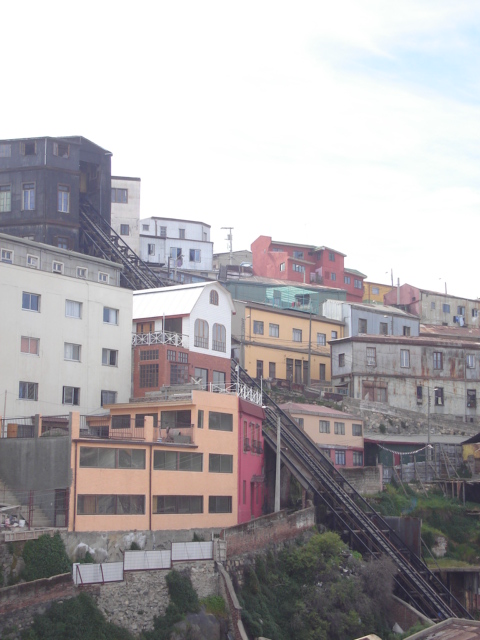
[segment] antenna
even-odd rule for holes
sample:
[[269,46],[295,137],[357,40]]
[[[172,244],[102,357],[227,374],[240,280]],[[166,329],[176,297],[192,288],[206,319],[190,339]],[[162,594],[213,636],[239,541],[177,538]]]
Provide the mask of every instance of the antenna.
[[235,228],[231,227],[221,227],[221,229],[225,229],[229,231],[229,232],[226,239],[229,243],[229,253],[230,251],[229,264],[233,264],[233,237],[232,230]]

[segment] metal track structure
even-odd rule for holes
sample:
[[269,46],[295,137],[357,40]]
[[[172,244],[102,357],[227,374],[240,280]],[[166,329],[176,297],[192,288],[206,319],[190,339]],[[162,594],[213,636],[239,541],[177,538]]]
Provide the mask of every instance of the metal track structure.
[[[396,594],[427,617],[436,621],[448,618],[473,618],[441,581],[431,572],[421,558],[408,548],[380,514],[376,512],[321,452],[317,446],[291,418],[263,391],[263,400],[266,416],[263,426],[264,439],[275,453],[277,447],[276,436],[278,416],[281,422],[281,461],[298,480],[303,487],[313,493],[316,505],[322,507],[330,528],[337,531],[350,546],[365,555],[378,558],[384,555],[391,558],[396,568],[394,578]],[[261,387],[236,362],[232,362],[232,382],[242,382],[257,388]]]
[[129,246],[121,237],[98,212],[92,204],[86,198],[82,198],[80,204],[80,218],[82,225],[82,240],[84,251],[88,254],[114,262],[120,263],[123,267],[121,274],[121,286],[135,290],[158,288],[177,284],[169,279],[160,278]]

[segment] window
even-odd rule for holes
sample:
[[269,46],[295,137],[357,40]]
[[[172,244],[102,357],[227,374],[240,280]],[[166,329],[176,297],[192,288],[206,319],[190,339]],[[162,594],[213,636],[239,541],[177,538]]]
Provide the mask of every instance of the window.
[[105,348],[102,348],[102,365],[109,366],[118,366],[118,350],[114,350]]
[[330,275],[330,279],[333,281],[336,281],[336,273],[332,272]]
[[1,249],[1,261],[7,263],[12,264],[13,262],[13,251],[5,249]]
[[358,279],[354,279],[354,288],[361,289],[363,288],[362,281]]
[[64,386],[62,396],[62,403],[70,405],[80,405],[80,388],[76,387]]
[[21,155],[36,155],[36,142],[21,142],[20,145],[20,151]]
[[219,298],[218,293],[216,290],[211,290],[209,300],[210,304],[217,306],[218,306],[219,302]]
[[21,352],[26,354],[35,355],[39,355],[39,338],[34,338],[22,336],[21,339]]
[[0,144],[0,157],[11,157],[11,144]]
[[158,380],[159,364],[148,364],[146,365],[140,365],[139,388],[154,388],[158,387]]
[[358,323],[358,332],[361,334],[367,334],[367,319],[359,318]]
[[154,451],[154,461],[153,466],[154,470],[180,471],[203,472],[203,453],[168,451]]
[[443,304],[443,306],[442,308],[444,313],[450,313],[450,305],[448,304]]
[[145,231],[149,231],[149,224],[142,224],[142,230]]
[[69,238],[56,236],[54,239],[55,243],[54,246],[56,246],[59,248],[65,249],[69,249],[70,247],[70,243]]
[[24,183],[22,189],[22,210],[35,210],[35,183]]
[[98,275],[98,282],[105,283],[107,283],[108,285],[109,279],[109,274],[103,272],[99,272]]
[[188,353],[186,352],[177,352],[178,357],[178,361],[182,363],[188,363]]
[[400,349],[400,366],[403,368],[409,368],[410,366],[410,354],[409,350],[404,349]]
[[317,346],[326,346],[326,334],[322,333],[317,333]]
[[208,349],[209,345],[209,326],[207,321],[200,319],[196,319],[194,327],[194,346]]
[[58,203],[57,207],[59,212],[69,213],[70,207],[70,187],[66,185],[58,185],[57,197]]
[[11,185],[0,185],[0,212],[11,212]]
[[460,315],[465,316],[465,306],[457,306],[457,314]]
[[276,377],[276,363],[274,362],[269,362],[269,378],[271,379],[275,379]]
[[320,363],[319,368],[319,377],[320,381],[325,381],[326,379],[326,365],[322,363]]
[[286,359],[286,374],[287,380],[293,381],[293,359],[287,358]]
[[54,142],[53,145],[53,154],[56,156],[63,158],[68,158],[69,156],[69,144],[58,142]]
[[352,424],[352,436],[362,436],[362,424]]
[[305,266],[294,263],[292,265],[292,270],[295,272],[305,273]]
[[22,309],[36,312],[40,312],[40,295],[35,294],[31,293],[23,292],[22,295]]
[[422,404],[423,400],[423,388],[421,385],[417,385],[417,404]]
[[437,370],[439,370],[443,369],[443,352],[434,352],[433,355],[433,368]]
[[145,514],[145,495],[108,495],[104,494],[98,495],[89,495],[79,494],[77,501],[77,515],[141,515]]
[[203,429],[204,425],[204,410],[198,410],[197,426],[199,429]]
[[64,270],[64,264],[60,262],[54,261],[53,260],[52,267],[52,272],[55,273],[63,274]]
[[332,340],[337,339],[338,335],[338,332],[333,330],[331,332],[331,338]]
[[293,253],[293,257],[299,259],[303,259],[304,257],[304,252],[302,251],[295,251],[294,249]]
[[473,307],[471,311],[472,315],[472,318],[478,318],[478,309],[474,308]]
[[152,255],[151,256],[155,255],[155,244],[151,243],[149,243],[148,246],[148,255]]
[[158,360],[159,358],[159,350],[157,349],[148,349],[140,351],[140,359],[141,361],[150,360]]
[[139,414],[135,414],[135,428],[144,428],[145,420],[146,417],[152,417],[153,419],[153,425],[156,429],[158,426],[158,413],[141,413]]
[[431,310],[435,310],[436,306],[435,302],[431,302]]
[[435,388],[434,392],[435,394],[435,405],[438,406],[443,406],[444,404],[444,392],[443,388]]
[[388,323],[380,322],[380,335],[388,335]]
[[319,422],[319,432],[321,433],[325,433],[329,434],[330,432],[330,423],[329,421],[321,420]]
[[467,389],[467,407],[470,408],[476,408],[476,390],[474,389]]
[[77,267],[76,270],[76,275],[78,278],[85,279],[87,278],[88,271],[87,268],[79,267]]
[[284,262],[280,264],[280,272],[284,272],[285,270],[285,264]]
[[345,423],[341,422],[335,422],[334,425],[334,433],[337,435],[345,435]]
[[467,368],[475,368],[475,358],[474,354],[467,354],[466,359],[466,364]]
[[179,238],[181,239],[185,239],[185,229],[183,228],[179,228]]
[[269,336],[272,337],[279,337],[279,325],[270,323],[269,326]]
[[111,191],[111,202],[114,203],[128,203],[128,190],[126,189],[116,188],[112,188]]
[[80,319],[82,314],[82,303],[75,301],[70,300],[66,300],[65,307],[65,313],[66,317],[76,318]]
[[112,420],[111,423],[112,429],[130,429],[131,422],[131,418],[129,414],[117,415],[112,416]]
[[258,379],[263,378],[263,361],[261,360],[257,360],[256,363],[256,378]]
[[340,355],[339,353],[339,367],[344,367],[345,365],[345,353],[341,353]]
[[197,249],[190,249],[189,252],[189,258],[190,262],[201,262],[201,250]]
[[38,383],[20,381],[19,386],[19,398],[22,399],[37,401],[38,399]]
[[209,496],[209,513],[232,513],[232,496]]
[[102,390],[101,393],[101,406],[103,407],[104,405],[115,404],[116,402],[117,393],[114,391],[106,390]]
[[292,338],[294,342],[302,342],[302,330],[294,328],[292,332]]
[[351,284],[351,280],[350,276],[344,276],[344,284]]
[[253,325],[253,333],[259,335],[263,335],[264,333],[264,323],[265,322],[261,321],[254,320]]
[[342,466],[346,464],[346,460],[345,451],[343,450],[335,450],[335,464],[338,465],[342,465]]
[[379,295],[379,287],[372,287],[372,294],[375,295]]
[[329,254],[329,261],[330,261],[334,262],[335,260],[335,253],[330,251]]
[[128,236],[129,234],[129,225],[127,224],[121,224],[120,227],[120,235]]
[[363,466],[363,452],[358,451],[354,451],[353,454],[353,466]]
[[118,317],[119,313],[117,309],[110,308],[108,307],[104,307],[103,312],[103,322],[105,323],[117,325],[118,323]]
[[203,513],[203,496],[183,495],[160,495],[158,496],[153,496],[153,507],[152,512],[155,514],[186,514]]
[[81,345],[66,342],[64,345],[64,359],[66,360],[80,362],[81,350]]
[[38,268],[39,260],[37,256],[29,255],[27,255],[27,265],[28,267],[37,269]]
[[187,384],[190,380],[188,368],[188,364],[171,364],[170,369],[170,384],[173,385]]
[[215,412],[209,411],[209,429],[213,430],[228,431],[233,431],[233,415],[219,412]]
[[226,329],[224,325],[215,323],[212,330],[212,350],[222,352],[226,352]]
[[167,235],[167,227],[165,226],[161,226],[160,229],[160,237],[161,237],[165,238]]
[[408,326],[403,326],[403,335],[406,336],[410,336],[411,334],[411,328]]
[[233,455],[219,454],[209,454],[209,472],[220,473],[233,473]]
[[167,351],[167,360],[170,361],[176,361],[176,351],[169,349]]
[[79,467],[95,468],[132,469],[146,469],[146,449],[116,448],[86,447],[80,446]]

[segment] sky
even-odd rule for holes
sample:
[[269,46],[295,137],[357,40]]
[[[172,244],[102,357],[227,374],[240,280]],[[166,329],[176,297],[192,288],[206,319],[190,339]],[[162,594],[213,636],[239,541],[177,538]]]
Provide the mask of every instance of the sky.
[[1,138],[82,135],[112,152],[112,175],[141,177],[141,217],[160,216],[198,220],[210,225],[215,253],[229,250],[224,227],[233,227],[233,250],[247,249],[259,235],[300,244],[327,245],[347,255],[344,266],[364,272],[370,281],[405,283],[469,298],[480,297],[478,237],[480,209],[480,5],[479,0],[350,0],[214,2],[210,0],[138,2],[101,0],[76,3],[25,0],[2,7],[2,67]]

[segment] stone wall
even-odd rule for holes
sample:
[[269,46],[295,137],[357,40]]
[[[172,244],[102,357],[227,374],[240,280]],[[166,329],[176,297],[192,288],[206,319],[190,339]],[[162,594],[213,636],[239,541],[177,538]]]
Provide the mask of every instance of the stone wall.
[[227,544],[227,558],[265,548],[265,547],[298,537],[303,532],[315,526],[315,507],[309,507],[303,510],[290,513],[285,510],[255,519],[251,521],[222,531],[221,537],[225,537]]
[[363,495],[374,494],[383,491],[383,465],[378,465],[377,467],[343,468],[341,469],[341,473],[356,490],[358,492]]

